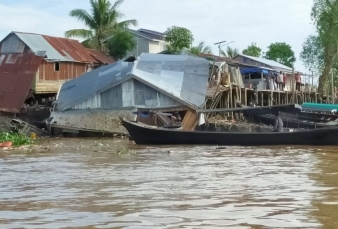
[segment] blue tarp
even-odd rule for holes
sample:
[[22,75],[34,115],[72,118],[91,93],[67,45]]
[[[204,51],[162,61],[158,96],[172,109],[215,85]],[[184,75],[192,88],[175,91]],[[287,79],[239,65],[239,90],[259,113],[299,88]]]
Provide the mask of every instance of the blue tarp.
[[240,70],[241,74],[247,74],[258,73],[262,73],[267,74],[268,72],[269,71],[261,68],[245,68]]

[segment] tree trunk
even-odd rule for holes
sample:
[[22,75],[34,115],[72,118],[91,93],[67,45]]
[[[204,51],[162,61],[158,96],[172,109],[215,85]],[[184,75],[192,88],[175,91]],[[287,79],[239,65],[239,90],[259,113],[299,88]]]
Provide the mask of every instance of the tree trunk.
[[333,61],[332,49],[326,48],[325,53],[325,63],[322,75],[319,78],[318,92],[322,95],[328,95],[329,91],[330,72],[332,67]]

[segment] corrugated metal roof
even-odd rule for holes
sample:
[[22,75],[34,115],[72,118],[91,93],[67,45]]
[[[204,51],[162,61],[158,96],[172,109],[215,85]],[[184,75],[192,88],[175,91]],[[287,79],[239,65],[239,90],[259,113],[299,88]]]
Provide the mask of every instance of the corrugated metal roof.
[[263,58],[257,57],[248,56],[248,55],[239,54],[239,56],[242,56],[246,58],[251,59],[256,61],[270,66],[273,67],[284,69],[291,71],[292,71],[292,68],[289,67],[285,65],[279,63],[275,61]]
[[77,104],[82,102],[98,93],[99,93],[116,85],[123,82],[131,77],[132,69],[135,63],[124,62],[120,61],[113,64],[101,67],[84,74],[77,78],[71,80],[63,84],[59,92],[57,100],[58,102],[58,110],[65,110],[70,108]]
[[173,55],[153,54],[143,53],[135,63],[122,62],[122,61],[96,69],[77,78],[63,84],[58,96],[58,110],[66,110],[96,94],[104,91],[131,78],[138,80],[147,85],[180,102],[194,108],[202,106],[205,100],[207,90],[209,70],[209,62],[202,58],[186,55]]
[[34,54],[26,54],[0,54],[0,110],[7,112],[19,113],[22,106],[31,87],[34,78],[41,63],[43,56],[37,56]]
[[48,36],[46,35],[42,35],[42,37],[48,41],[63,57],[69,61],[93,63],[97,61],[92,57],[89,54],[87,50],[79,41],[71,39],[55,37]]
[[16,32],[12,32],[16,35],[31,49],[35,52],[40,51],[46,51],[47,56],[46,60],[55,61],[69,61],[91,63],[97,63],[101,61],[96,59],[88,52],[88,51],[79,41],[72,39],[65,38],[55,37],[44,35],[30,33]]
[[164,34],[162,33],[149,30],[141,29],[138,30],[126,29],[130,32],[134,34],[150,40],[164,40]]
[[38,34],[22,33],[18,32],[14,32],[33,52],[42,51],[46,51],[47,58],[45,59],[50,60],[68,61],[70,60],[66,58],[57,51],[48,41],[44,39],[44,37]]
[[136,65],[133,71],[134,78],[137,79],[151,87],[158,90],[167,95],[173,97],[177,100],[185,104],[189,104],[196,107],[200,107],[204,104],[207,90],[209,70],[209,62],[205,59],[188,55],[175,55],[155,54],[143,53],[135,63]]
[[97,50],[91,49],[87,49],[87,50],[92,57],[99,62],[105,64],[110,64],[115,62],[115,60],[110,57],[106,55],[102,52]]

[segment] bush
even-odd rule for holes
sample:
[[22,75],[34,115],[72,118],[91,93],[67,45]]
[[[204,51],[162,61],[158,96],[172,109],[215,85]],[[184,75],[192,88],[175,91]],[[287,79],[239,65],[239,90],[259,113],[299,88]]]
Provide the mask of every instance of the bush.
[[12,141],[14,147],[15,146],[28,145],[33,143],[33,140],[30,138],[24,135],[21,135],[17,133],[11,132],[3,132],[1,133],[0,134],[0,143],[3,142]]

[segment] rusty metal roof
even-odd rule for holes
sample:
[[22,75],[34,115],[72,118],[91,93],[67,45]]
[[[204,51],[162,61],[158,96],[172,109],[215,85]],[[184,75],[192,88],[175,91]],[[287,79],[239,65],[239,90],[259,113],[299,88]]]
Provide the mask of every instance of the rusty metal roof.
[[92,57],[99,62],[105,64],[111,64],[115,62],[116,61],[112,58],[106,55],[104,54],[106,53],[93,49],[87,49],[87,50]]
[[93,57],[83,45],[77,40],[71,39],[38,34],[21,32],[13,32],[10,34],[15,34],[21,40],[34,52],[41,51],[46,51],[46,60],[53,61],[70,61],[88,63],[100,63],[100,61]]
[[41,63],[43,56],[37,56],[31,53],[19,54],[0,54],[0,111],[16,113],[19,113],[22,106],[31,87],[34,78]]
[[41,36],[46,39],[59,53],[67,59],[72,60],[70,61],[82,62],[95,63],[96,61],[88,52],[87,50],[79,41],[71,39],[57,37],[53,37],[45,35]]

